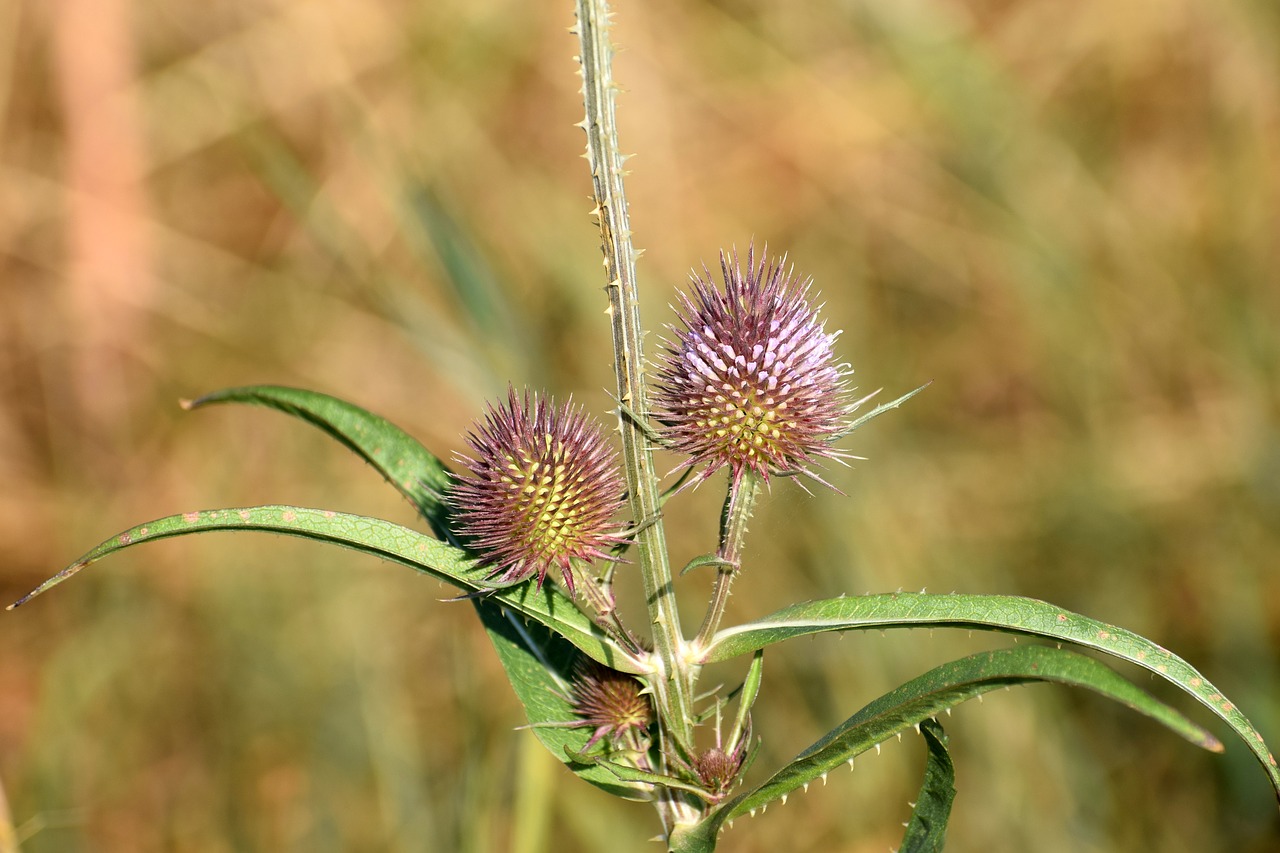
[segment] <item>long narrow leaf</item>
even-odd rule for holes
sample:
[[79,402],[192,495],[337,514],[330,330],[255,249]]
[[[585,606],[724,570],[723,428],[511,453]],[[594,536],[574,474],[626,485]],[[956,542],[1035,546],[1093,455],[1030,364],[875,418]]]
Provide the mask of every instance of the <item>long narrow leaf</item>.
[[585,759],[599,767],[607,769],[619,779],[634,783],[646,784],[650,789],[661,789],[683,791],[705,799],[708,795],[704,788],[690,782],[670,776],[642,770],[632,766],[613,761],[606,756],[592,757]]
[[947,737],[941,725],[934,718],[921,721],[919,728],[927,747],[926,767],[922,785],[898,853],[941,853],[944,847],[946,830],[956,793],[954,766],[947,748]]
[[[259,385],[233,388],[210,393],[185,404],[189,410],[223,402],[263,406],[298,418],[317,427],[357,454],[373,467],[415,507],[440,538],[455,545],[459,544],[452,532],[449,517],[450,508],[444,498],[453,477],[447,466],[416,439],[388,420],[344,400],[317,392],[283,386]],[[561,588],[548,585],[542,589],[552,608],[567,611],[577,607]]]
[[357,454],[376,469],[384,478],[412,503],[442,539],[448,540],[447,507],[441,498],[450,484],[450,472],[443,462],[407,433],[389,421],[341,399],[317,392],[281,386],[260,385],[226,389],[211,393],[184,404],[185,409],[193,409],[220,403],[238,403],[268,407],[298,418],[317,427]]
[[288,535],[334,544],[414,568],[471,593],[484,594],[486,598],[516,610],[560,634],[591,657],[619,671],[639,672],[635,661],[615,646],[564,594],[556,594],[550,583],[540,590],[528,583],[492,591],[485,581],[485,573],[459,549],[417,531],[381,519],[317,509],[288,506],[263,506],[190,512],[141,524],[106,540],[7,609],[13,609],[62,582],[103,557],[143,542],[218,530],[257,531]]
[[822,600],[793,605],[761,619],[722,630],[714,636],[700,658],[704,663],[726,660],[790,638],[826,632],[904,627],[964,627],[1044,637],[1092,648],[1142,666],[1191,694],[1228,724],[1249,747],[1266,772],[1275,792],[1280,796],[1280,768],[1264,740],[1252,723],[1208,680],[1183,659],[1135,633],[1037,600],[1013,596],[898,593]]
[[798,755],[795,759],[755,789],[731,800],[709,819],[721,823],[744,814],[750,814],[828,774],[879,743],[955,705],[1001,687],[1038,682],[1053,682],[1091,689],[1159,721],[1193,743],[1220,752],[1221,744],[1211,735],[1093,658],[1068,650],[1047,646],[1024,646],[973,655],[939,666],[878,698]]

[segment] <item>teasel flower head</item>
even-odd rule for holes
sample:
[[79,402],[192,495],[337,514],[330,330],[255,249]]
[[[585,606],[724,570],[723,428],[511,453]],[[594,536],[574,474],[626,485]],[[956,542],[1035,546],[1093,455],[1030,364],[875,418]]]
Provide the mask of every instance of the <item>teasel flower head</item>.
[[634,678],[593,661],[583,658],[575,668],[570,699],[577,714],[582,718],[581,725],[595,730],[582,751],[588,750],[603,738],[608,737],[611,745],[618,746],[625,745],[629,734],[644,735],[655,718],[649,697],[642,692],[642,684]]
[[815,460],[842,456],[831,444],[847,422],[850,407],[846,400],[848,366],[836,363],[833,347],[839,332],[828,333],[809,299],[810,281],[798,279],[782,260],[756,262],[752,247],[743,269],[736,253],[721,253],[722,287],[715,284],[709,271],[693,276],[691,293],[680,295],[677,324],[669,327],[671,335],[658,362],[652,408],[674,450],[690,455],[690,467],[703,467],[699,480],[727,467],[736,486],[746,471],[756,472],[766,483],[770,473],[803,473],[821,481],[809,467]]
[[735,785],[739,778],[742,765],[743,755],[740,750],[738,754],[728,753],[718,747],[712,747],[699,755],[695,762],[694,768],[699,780],[713,798],[719,799]]
[[698,754],[692,764],[693,772],[713,802],[718,802],[737,785],[747,770],[749,754],[749,746],[752,740],[751,725],[748,717],[747,725],[735,743],[726,747],[718,744]]
[[573,593],[572,560],[611,559],[605,550],[623,541],[614,531],[611,520],[622,504],[623,485],[618,471],[617,456],[604,439],[598,425],[588,419],[581,409],[568,404],[559,408],[536,394],[519,396],[510,388],[506,402],[489,407],[483,422],[478,422],[467,438],[471,454],[456,456],[468,474],[456,479],[450,493],[455,515],[455,532],[474,550],[501,585],[513,584],[535,576],[540,587],[550,569],[559,568],[566,587]]

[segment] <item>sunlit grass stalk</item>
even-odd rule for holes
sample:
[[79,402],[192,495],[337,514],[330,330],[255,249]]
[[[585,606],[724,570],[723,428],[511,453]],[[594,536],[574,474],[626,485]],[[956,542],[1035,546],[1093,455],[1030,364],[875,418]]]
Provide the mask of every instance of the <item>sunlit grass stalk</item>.
[[635,267],[636,250],[632,246],[615,112],[616,88],[611,71],[612,47],[608,37],[609,14],[606,0],[576,0],[585,114],[582,126],[587,136],[586,156],[589,163],[606,270],[618,402],[635,416],[619,418],[625,473],[631,512],[637,526],[635,537],[638,568],[642,576],[657,661],[661,668],[651,679],[656,703],[667,734],[676,738],[687,750],[692,744],[692,676],[685,655],[664,530],[660,515],[659,487],[650,446],[641,427],[647,420],[648,410]]
[[2,785],[0,785],[0,853],[18,853],[18,844],[15,830],[12,823],[6,797]]

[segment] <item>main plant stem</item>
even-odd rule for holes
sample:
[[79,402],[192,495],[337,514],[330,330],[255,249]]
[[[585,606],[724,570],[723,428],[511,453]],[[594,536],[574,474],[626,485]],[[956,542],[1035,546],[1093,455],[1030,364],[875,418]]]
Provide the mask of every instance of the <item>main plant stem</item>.
[[640,425],[646,422],[648,410],[635,270],[635,258],[623,185],[622,155],[619,149],[611,66],[612,48],[608,36],[608,10],[606,0],[576,0],[585,116],[582,126],[587,134],[587,160],[590,166],[606,271],[618,400],[635,417],[619,417],[630,508],[638,529],[634,540],[651,622],[656,669],[650,683],[667,734],[675,738],[686,751],[692,747],[692,671],[686,660],[660,509],[658,482],[649,445]]

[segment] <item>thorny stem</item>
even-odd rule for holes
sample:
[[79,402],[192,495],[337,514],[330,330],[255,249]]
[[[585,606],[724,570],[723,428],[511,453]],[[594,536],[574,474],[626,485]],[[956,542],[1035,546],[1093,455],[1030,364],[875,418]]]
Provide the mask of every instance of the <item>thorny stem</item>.
[[585,116],[581,125],[587,134],[586,156],[591,173],[608,283],[607,288],[614,346],[614,361],[618,401],[636,414],[636,419],[619,417],[630,510],[635,521],[642,524],[635,537],[638,564],[642,576],[650,618],[657,666],[650,683],[664,730],[688,750],[692,744],[692,673],[686,661],[660,510],[657,478],[649,444],[634,420],[644,422],[648,409],[643,374],[642,329],[639,318],[635,263],[622,177],[623,156],[619,152],[611,65],[612,49],[607,32],[609,14],[606,0],[576,0]]
[[761,486],[761,476],[748,468],[731,482],[722,515],[719,556],[725,563],[717,572],[711,600],[702,625],[693,643],[695,649],[703,649],[718,628],[726,609],[732,581],[740,565],[742,550],[749,520]]

